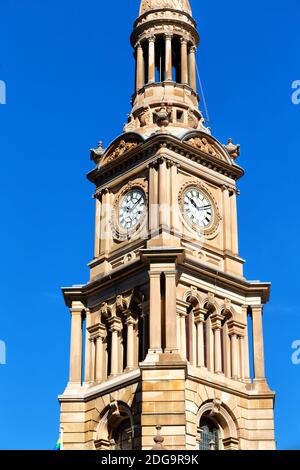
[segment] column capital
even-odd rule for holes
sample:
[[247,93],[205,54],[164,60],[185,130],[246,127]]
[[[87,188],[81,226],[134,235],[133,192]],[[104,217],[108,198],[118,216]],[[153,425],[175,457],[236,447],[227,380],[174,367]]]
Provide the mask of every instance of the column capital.
[[164,33],[164,37],[167,41],[169,39],[170,41],[173,37],[175,35],[171,32],[166,32]]
[[190,53],[196,53],[197,51],[197,47],[193,45],[192,45],[189,50]]
[[129,314],[126,319],[126,325],[129,326],[135,326],[137,324],[137,320],[135,319],[134,318],[134,317]]
[[202,308],[197,308],[193,310],[194,316],[194,318],[195,324],[202,323],[204,323],[205,319],[205,316],[207,312],[206,309]]
[[251,310],[257,312],[262,312],[263,310],[263,305],[253,305],[255,306],[250,306]]
[[115,316],[112,317],[108,319],[108,323],[110,327],[110,331],[113,332],[120,332],[122,329],[122,322],[120,318]]
[[142,46],[141,41],[139,41],[135,44],[135,48],[138,49],[142,49]]
[[228,332],[229,336],[231,336],[244,337],[245,335],[246,324],[245,326],[244,324],[234,320],[229,320],[228,323]]
[[224,320],[224,316],[219,314],[215,314],[211,315],[211,325],[213,330],[220,330],[222,327],[222,321]]
[[146,38],[148,41],[149,42],[153,42],[154,44],[156,40],[156,36],[154,35],[149,35],[151,36],[147,36]]
[[181,37],[180,40],[181,44],[186,44],[187,46],[188,43],[188,39],[184,37]]
[[70,311],[71,315],[77,315],[81,314],[86,311],[86,309],[84,305],[80,302],[72,302],[72,307],[71,305]]
[[91,326],[87,328],[88,333],[89,331],[90,338],[88,338],[92,341],[95,339],[100,338],[104,339],[106,335],[106,329],[104,324],[98,323],[96,324]]

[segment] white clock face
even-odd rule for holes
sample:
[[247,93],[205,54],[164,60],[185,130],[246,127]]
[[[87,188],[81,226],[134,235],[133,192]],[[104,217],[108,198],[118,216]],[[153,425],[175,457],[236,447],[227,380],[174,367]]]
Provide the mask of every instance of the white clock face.
[[206,195],[196,188],[189,188],[185,193],[183,202],[184,214],[188,222],[194,226],[202,229],[206,228],[210,225],[212,221],[212,217],[213,213],[212,204]]
[[119,222],[120,226],[124,229],[129,230],[133,229],[138,223],[142,217],[144,213],[145,209],[145,196],[143,192],[137,189],[135,189],[126,193],[122,198],[120,202],[119,215]]

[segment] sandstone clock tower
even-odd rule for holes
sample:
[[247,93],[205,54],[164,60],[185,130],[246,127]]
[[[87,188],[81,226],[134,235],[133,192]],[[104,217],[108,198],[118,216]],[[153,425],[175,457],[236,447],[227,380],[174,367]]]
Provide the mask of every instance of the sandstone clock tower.
[[243,169],[237,164],[240,148],[231,141],[223,146],[207,128],[200,110],[196,79],[196,51],[199,39],[189,0],[142,0],[131,38],[136,60],[136,85],[131,112],[123,133],[104,149],[101,143],[91,154],[95,167],[87,176],[95,186],[96,219],[94,257],[90,263],[90,281],[86,284],[62,289],[71,314],[70,382],[60,399],[64,449],[152,449],[159,425],[166,449],[211,450],[274,449],[274,393],[270,390],[265,377],[263,334],[263,306],[269,299],[270,283],[248,282],[243,275],[243,260],[239,257],[236,200],[238,179],[243,176]]

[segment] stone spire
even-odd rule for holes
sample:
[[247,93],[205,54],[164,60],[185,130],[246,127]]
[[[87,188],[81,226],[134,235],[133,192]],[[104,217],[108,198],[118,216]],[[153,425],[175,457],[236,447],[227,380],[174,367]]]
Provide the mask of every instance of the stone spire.
[[125,132],[138,132],[146,137],[160,131],[181,137],[189,130],[199,130],[209,133],[208,129],[204,126],[204,120],[199,107],[199,97],[197,93],[197,80],[196,51],[200,40],[196,28],[196,23],[192,16],[189,0],[142,0],[139,16],[135,22],[133,32],[131,36],[131,43],[135,51],[136,67],[136,87],[132,102],[133,106],[128,122],[124,127]]

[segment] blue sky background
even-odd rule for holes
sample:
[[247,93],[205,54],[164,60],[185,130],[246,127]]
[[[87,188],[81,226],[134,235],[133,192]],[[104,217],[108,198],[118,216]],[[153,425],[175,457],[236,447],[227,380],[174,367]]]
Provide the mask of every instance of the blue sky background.
[[[88,150],[101,139],[107,144],[120,133],[129,111],[134,77],[134,64],[129,37],[140,1],[120,0],[108,2],[97,0],[0,0],[0,79],[7,83],[7,104],[0,107],[0,151],[1,161],[0,184],[1,234],[0,255],[0,338],[7,343],[7,366],[0,366],[0,449],[50,449],[54,447],[59,429],[59,411],[57,395],[63,391],[68,377],[70,320],[59,287],[88,281],[87,263],[93,256],[94,203],[91,197],[93,188],[84,176],[92,168]],[[298,0],[281,1],[191,0],[202,39],[198,59],[214,135],[225,143],[230,135],[243,146],[239,162],[246,170],[246,175],[239,185],[241,192],[239,206],[240,254],[248,260],[244,271],[249,279],[271,280],[273,284],[271,303],[266,307],[264,324],[267,373],[270,386],[277,391],[276,410],[276,436],[279,449],[300,449],[300,409],[298,405],[300,381],[300,366],[291,364],[292,342],[300,338],[300,307],[298,279],[299,257],[299,131],[300,107],[291,103],[291,83],[300,78],[299,61],[299,23],[300,5]]]

